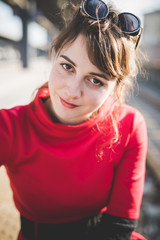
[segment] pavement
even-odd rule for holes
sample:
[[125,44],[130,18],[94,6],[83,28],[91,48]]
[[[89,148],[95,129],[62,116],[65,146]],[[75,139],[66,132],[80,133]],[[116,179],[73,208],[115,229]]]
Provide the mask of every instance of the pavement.
[[19,214],[14,205],[12,198],[12,193],[9,185],[9,181],[6,175],[6,173],[4,167],[1,167],[0,170],[0,240],[16,240],[17,238],[18,230],[20,227]]
[[45,82],[49,80],[48,79],[51,67],[51,62],[48,60],[44,58],[40,58],[37,60],[38,59],[33,59],[30,63],[28,68],[26,69],[22,68],[21,63],[21,62],[12,61],[10,62],[0,62],[0,109],[5,108],[9,108],[13,107],[17,105],[25,104],[29,103],[33,96],[32,95],[35,89],[40,86]]
[[[34,90],[48,80],[49,75],[51,67],[51,64],[49,60],[42,58],[38,59],[34,59],[31,61],[28,69],[23,69],[20,62],[0,62],[0,109],[5,108],[10,108],[14,106],[28,103],[33,98],[33,94]],[[159,182],[160,180],[160,162],[159,158],[160,154],[160,112],[155,102],[150,102],[151,96],[155,101],[160,102],[160,95],[157,91],[152,89],[148,87],[142,86],[139,91],[139,94],[135,94],[135,97],[130,98],[129,103],[133,106],[139,109],[143,114],[147,124],[149,139],[149,147],[147,160],[151,166]],[[13,203],[12,194],[7,176],[4,167],[0,167],[0,240],[16,240],[17,236],[20,226],[19,215]],[[148,99],[146,98],[143,96],[148,96]]]

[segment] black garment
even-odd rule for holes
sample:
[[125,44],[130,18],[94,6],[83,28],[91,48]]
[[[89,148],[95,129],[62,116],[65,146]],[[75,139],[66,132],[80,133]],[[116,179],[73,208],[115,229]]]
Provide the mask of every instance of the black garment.
[[137,224],[137,221],[132,219],[123,218],[114,216],[104,213],[103,213],[97,223],[94,229],[91,234],[93,235],[93,236],[92,240],[99,240],[97,239],[104,240],[130,240],[131,236],[131,235]]
[[77,221],[60,224],[52,224],[36,223],[27,219],[22,216],[21,217],[21,231],[24,237],[28,240],[84,240],[87,235],[88,227],[87,229],[87,224],[89,220],[89,218],[87,218]]
[[77,221],[61,224],[51,224],[35,223],[21,216],[21,230],[23,235],[29,240],[130,240],[132,232],[136,226],[136,220],[129,219],[117,217],[104,213],[103,214],[82,219]]

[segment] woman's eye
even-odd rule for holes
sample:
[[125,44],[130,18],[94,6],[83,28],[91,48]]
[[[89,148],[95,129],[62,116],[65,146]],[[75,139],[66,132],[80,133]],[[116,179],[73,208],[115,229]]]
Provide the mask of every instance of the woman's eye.
[[98,86],[103,86],[104,85],[103,82],[102,82],[99,80],[95,78],[91,78],[90,81],[93,85]]
[[72,71],[73,69],[71,65],[66,63],[63,63],[61,64],[64,69],[68,71]]

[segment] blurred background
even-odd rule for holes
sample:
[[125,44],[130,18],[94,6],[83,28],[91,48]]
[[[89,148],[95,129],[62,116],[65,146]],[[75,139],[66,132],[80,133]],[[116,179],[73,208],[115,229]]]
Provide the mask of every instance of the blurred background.
[[[25,104],[31,101],[34,90],[48,80],[49,72],[50,74],[51,63],[48,57],[48,50],[51,42],[56,36],[63,26],[64,22],[60,13],[61,7],[69,1],[66,0],[0,0],[0,108],[10,108],[17,105]],[[134,95],[127,100],[129,104],[139,109],[144,116],[147,124],[149,140],[147,159],[146,174],[144,193],[141,209],[141,213],[137,228],[136,230],[144,235],[149,240],[160,240],[160,196],[159,192],[160,180],[160,0],[129,0],[113,0],[120,11],[126,11],[134,13],[140,17],[144,28],[143,35],[140,43],[140,47],[147,57],[143,64],[146,73],[138,76],[138,87],[135,88]],[[16,240],[19,227],[19,216],[14,206],[12,199],[12,195],[5,170],[2,166],[0,169],[0,240]],[[66,12],[66,16],[70,16],[70,7]],[[76,4],[80,2],[79,0],[71,1]]]

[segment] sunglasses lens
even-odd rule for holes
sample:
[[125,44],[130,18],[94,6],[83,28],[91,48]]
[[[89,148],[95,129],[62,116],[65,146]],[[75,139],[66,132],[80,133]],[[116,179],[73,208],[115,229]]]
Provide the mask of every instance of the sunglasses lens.
[[133,36],[138,34],[140,29],[140,20],[134,15],[130,13],[122,13],[118,15],[119,19],[119,26],[125,34],[126,33],[127,33]]
[[84,7],[84,8],[86,12],[91,18],[95,19],[99,18],[97,19],[102,19],[106,17],[107,16],[109,11],[107,6],[103,1],[97,0],[87,0],[86,2],[85,0]]

